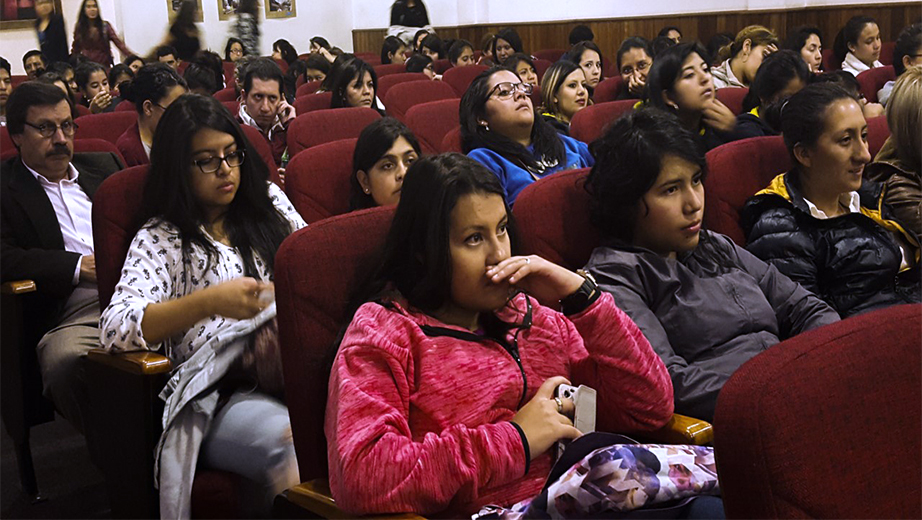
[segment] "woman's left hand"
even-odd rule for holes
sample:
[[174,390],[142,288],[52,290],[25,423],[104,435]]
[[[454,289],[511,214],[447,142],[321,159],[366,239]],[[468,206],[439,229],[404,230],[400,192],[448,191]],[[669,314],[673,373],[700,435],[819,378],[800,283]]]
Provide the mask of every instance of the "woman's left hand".
[[584,282],[584,278],[580,275],[535,255],[529,256],[515,256],[504,260],[498,264],[487,269],[486,273],[494,284],[506,282],[525,291],[545,303],[559,301],[576,292]]
[[718,131],[729,132],[734,130],[736,123],[736,117],[731,110],[715,97],[704,109],[702,117],[704,124]]

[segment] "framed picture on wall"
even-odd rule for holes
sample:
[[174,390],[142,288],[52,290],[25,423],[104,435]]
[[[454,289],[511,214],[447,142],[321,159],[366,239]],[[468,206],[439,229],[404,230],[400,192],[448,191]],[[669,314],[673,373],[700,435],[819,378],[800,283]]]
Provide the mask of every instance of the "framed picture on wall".
[[202,0],[166,0],[169,11],[170,20],[172,20],[179,11],[184,1],[193,1],[196,5],[196,13],[194,18],[194,22],[201,23],[204,21],[202,6]]
[[264,0],[266,16],[267,19],[273,19],[292,18],[296,17],[296,0]]
[[[34,0],[0,0],[0,30],[29,29],[33,28],[36,17]],[[62,12],[61,0],[53,0],[56,14]]]
[[219,19],[223,21],[232,19],[232,17],[236,15],[238,6],[241,0],[217,0]]

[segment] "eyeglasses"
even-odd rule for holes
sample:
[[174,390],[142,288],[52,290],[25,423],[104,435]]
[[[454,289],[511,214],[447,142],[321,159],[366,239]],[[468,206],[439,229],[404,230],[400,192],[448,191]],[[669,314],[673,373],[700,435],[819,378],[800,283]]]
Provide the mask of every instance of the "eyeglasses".
[[521,82],[518,83],[506,82],[496,84],[487,95],[490,97],[495,93],[497,98],[501,100],[508,99],[513,96],[516,91],[524,93],[526,95],[531,95],[533,91],[533,85]]
[[642,72],[648,69],[651,63],[645,61],[641,61],[636,64],[636,68],[628,66],[622,69],[622,75],[632,75],[636,69],[636,71]]
[[244,162],[245,156],[245,150],[237,150],[222,157],[220,156],[215,156],[204,159],[192,161],[203,173],[209,174],[219,170],[222,162],[226,163],[231,168],[239,167]]
[[25,125],[36,129],[43,138],[51,138],[59,128],[66,137],[70,137],[74,136],[75,132],[79,127],[74,121],[66,121],[59,125],[51,123],[44,123],[40,125],[36,125],[31,123],[25,122]]

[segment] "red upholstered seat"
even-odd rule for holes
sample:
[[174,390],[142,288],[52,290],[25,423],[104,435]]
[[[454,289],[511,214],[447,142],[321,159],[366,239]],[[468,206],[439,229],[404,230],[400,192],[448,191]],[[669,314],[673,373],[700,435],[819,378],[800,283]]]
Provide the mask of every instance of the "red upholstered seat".
[[239,111],[239,107],[240,105],[238,101],[227,101],[221,103],[236,120]]
[[440,152],[443,153],[452,152],[463,153],[462,142],[460,131],[460,125],[459,125],[447,133],[443,139],[440,148]]
[[448,99],[454,99],[458,97],[452,87],[439,81],[413,81],[394,85],[387,93],[384,102],[388,114],[400,120],[405,122],[405,114],[412,106],[427,102]]
[[285,191],[297,211],[309,224],[336,215],[348,213],[351,188],[352,159],[357,139],[346,139],[322,144],[308,149],[299,154],[290,161],[286,170]]
[[11,75],[11,85],[14,90],[18,86],[28,80],[28,75]]
[[222,65],[223,65],[223,73],[225,82],[225,86],[229,87],[233,87],[235,83],[236,76],[235,75],[235,63],[233,62],[224,61]]
[[327,356],[339,331],[351,319],[346,314],[348,301],[361,282],[377,265],[395,209],[389,207],[368,209],[334,217],[315,223],[291,235],[282,245],[277,253],[275,275],[279,333],[286,394],[294,442],[302,481],[328,477],[327,452],[323,426],[326,403],[326,388],[329,375]]
[[298,98],[309,95],[315,93],[319,89],[322,82],[318,81],[312,81],[301,84],[297,89],[296,92],[296,98]]
[[739,368],[721,389],[715,413],[714,440],[726,518],[922,518],[922,473],[918,454],[922,453],[922,401],[920,341],[922,334],[922,305],[902,305],[868,313],[798,335],[766,350]]
[[628,99],[594,104],[581,110],[572,119],[570,129],[570,135],[574,138],[583,142],[590,143],[602,136],[608,125],[623,115],[631,111],[638,100]]
[[92,113],[88,107],[81,105],[83,104],[78,104],[74,106],[79,117],[90,115]]
[[419,142],[424,154],[438,154],[444,137],[452,130],[459,127],[459,111],[460,99],[455,98],[424,103],[413,106],[407,112],[405,118],[406,124],[413,132]]
[[600,242],[597,229],[591,224],[589,212],[590,198],[584,187],[589,168],[561,172],[538,180],[523,190],[515,201],[514,212],[523,254],[534,254],[572,270],[582,268],[588,260],[593,250]]
[[248,125],[240,124],[241,128],[261,159],[267,167],[269,174],[269,179],[280,187],[283,187],[278,171],[278,166],[274,159],[271,146],[265,136],[257,129]]
[[616,62],[607,57],[604,56],[602,66],[602,78],[610,78],[620,76],[620,73],[617,69]]
[[416,81],[432,81],[429,77],[422,73],[410,73],[404,72],[402,73],[392,74],[379,78],[376,94],[380,100],[384,100],[388,91],[394,86],[401,83]]
[[433,68],[436,74],[440,75],[452,67],[450,61],[446,58],[444,59],[438,59],[433,62]]
[[890,41],[888,42],[882,42],[880,51],[879,60],[882,64],[893,66],[893,55],[895,47],[895,41]]
[[890,131],[885,115],[867,119],[868,129],[868,144],[869,150],[872,160],[880,150],[890,135]]
[[113,111],[119,112],[128,111],[136,111],[135,104],[130,101],[126,99],[118,103]]
[[822,49],[822,66],[824,71],[829,72],[841,69],[841,61],[836,59],[833,51],[832,46]]
[[377,76],[379,80],[383,77],[387,75],[392,74],[402,73],[406,72],[406,68],[404,63],[390,63],[392,64],[374,65],[373,67]]
[[750,89],[743,87],[729,87],[727,88],[721,88],[716,90],[716,98],[725,105],[736,115],[742,114],[743,101]]
[[789,170],[791,166],[791,160],[781,136],[769,136],[752,138],[736,141],[715,148],[707,153],[708,176],[705,180],[705,209],[704,222],[707,229],[724,234],[741,246],[745,246],[746,240],[744,233],[739,224],[740,211],[748,199],[767,186],[774,177]]
[[329,109],[331,105],[332,93],[330,92],[322,92],[318,93],[309,94],[296,98],[293,106],[299,116],[307,113],[313,111],[325,109]]
[[137,113],[134,111],[122,111],[87,115],[79,118],[77,122],[78,126],[75,136],[76,139],[96,138],[103,139],[115,144],[124,131],[137,121]]
[[536,58],[550,61],[552,63],[558,61],[567,51],[563,49],[542,49],[544,50],[539,50],[533,53],[533,56]]
[[234,86],[232,84],[231,86],[218,91],[212,96],[216,99],[221,102],[232,102],[237,101],[238,97]]
[[455,67],[451,68],[444,73],[442,77],[442,82],[450,85],[457,95],[461,98],[475,77],[488,68],[482,65],[469,65],[462,67]]
[[355,54],[355,56],[360,59],[373,66],[381,65],[380,55],[378,53],[370,52],[360,52]]
[[538,59],[533,60],[539,84],[548,68],[554,63],[552,61],[545,59],[538,58]]
[[859,83],[861,91],[867,99],[869,103],[878,103],[878,91],[889,81],[893,81],[896,77],[893,65],[885,65],[887,66],[874,68],[859,73],[856,78]]
[[320,144],[343,139],[357,138],[366,126],[381,117],[379,113],[369,108],[338,108],[313,111],[296,117],[294,121],[289,125],[287,137],[289,157],[293,158],[303,150]]
[[623,81],[620,75],[616,75],[602,80],[596,87],[593,96],[593,100],[597,103],[603,103],[617,100],[623,86]]
[[274,61],[278,64],[282,71],[283,75],[288,72],[287,71],[289,66],[287,62],[285,60],[281,59],[274,59]]

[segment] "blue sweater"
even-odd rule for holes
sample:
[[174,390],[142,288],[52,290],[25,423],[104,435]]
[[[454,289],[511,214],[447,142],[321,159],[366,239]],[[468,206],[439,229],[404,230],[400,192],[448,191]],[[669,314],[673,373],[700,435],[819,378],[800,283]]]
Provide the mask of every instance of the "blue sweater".
[[[509,205],[513,205],[519,193],[535,180],[532,173],[495,152],[487,148],[477,148],[469,152],[468,156],[480,162],[498,177],[504,188],[506,201]],[[563,163],[546,169],[542,177],[567,169],[590,167],[594,165],[594,159],[589,152],[587,144],[567,136],[559,135],[565,149],[566,157]],[[534,153],[533,146],[528,146],[527,151]]]

